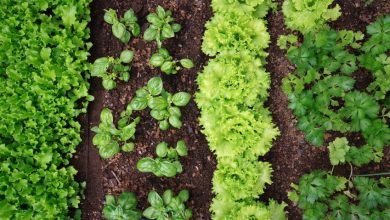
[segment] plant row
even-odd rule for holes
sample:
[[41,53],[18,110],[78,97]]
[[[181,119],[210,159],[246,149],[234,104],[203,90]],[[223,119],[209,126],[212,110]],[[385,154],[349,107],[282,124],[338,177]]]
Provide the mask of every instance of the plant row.
[[89,37],[89,30],[87,26],[90,19],[89,8],[90,0],[70,1],[66,0],[46,1],[12,1],[7,0],[1,2],[0,9],[0,79],[1,90],[0,99],[0,219],[67,219],[70,208],[77,208],[80,201],[80,193],[83,187],[73,179],[77,171],[68,163],[75,152],[76,147],[80,142],[80,125],[75,118],[85,110],[86,102],[94,98],[88,95],[87,71],[89,67],[87,60],[91,44],[86,42]]
[[[282,36],[277,44],[283,49],[287,49],[287,55],[290,61],[296,65],[296,70],[283,80],[283,90],[288,96],[289,106],[298,120],[298,127],[305,135],[305,140],[317,147],[324,146],[326,133],[338,131],[339,136],[329,143],[328,148],[330,164],[334,166],[345,164],[350,164],[350,173],[349,178],[333,175],[333,168],[331,172],[316,170],[301,177],[298,185],[292,184],[293,191],[289,193],[289,198],[304,210],[303,219],[390,219],[389,211],[390,203],[390,182],[388,177],[374,178],[369,176],[389,175],[385,173],[362,175],[353,175],[354,166],[361,166],[373,162],[380,162],[384,155],[384,148],[390,144],[389,112],[390,106],[390,99],[389,95],[390,87],[390,59],[388,55],[390,48],[390,15],[378,18],[375,22],[367,26],[367,38],[363,43],[364,33],[345,30],[334,30],[327,26],[326,21],[335,20],[341,15],[339,4],[331,8],[332,0],[313,1],[309,0],[296,1],[288,0],[282,5],[287,27],[299,31],[303,34],[303,42],[298,43],[298,37],[294,35]],[[356,85],[356,71],[363,68],[371,74],[372,80],[365,89]],[[347,139],[348,134],[359,134],[364,138],[364,144],[360,146],[352,146]]]
[[272,121],[269,110],[264,107],[264,102],[267,98],[270,85],[270,76],[265,70],[264,65],[267,54],[265,50],[269,44],[270,38],[264,18],[270,8],[277,6],[270,1],[242,1],[212,0],[212,7],[214,15],[206,24],[206,29],[203,40],[202,51],[206,54],[213,57],[199,74],[197,81],[200,89],[196,95],[196,101],[201,111],[200,123],[204,128],[203,132],[208,140],[210,149],[215,153],[217,160],[217,166],[213,179],[213,191],[216,195],[210,209],[215,220],[227,219],[285,219],[284,204],[279,204],[272,200],[267,204],[258,200],[259,196],[263,194],[266,184],[272,184],[271,177],[272,169],[270,163],[259,161],[259,157],[265,155],[270,149],[273,141],[279,133]]
[[[150,110],[151,117],[158,121],[160,130],[167,131],[170,127],[181,128],[183,124],[181,118],[182,114],[180,108],[186,106],[192,97],[189,93],[181,92],[171,93],[164,89],[162,77],[152,77],[145,86],[137,89],[133,98],[120,114],[120,118],[116,122],[110,109],[104,108],[100,115],[100,124],[90,129],[97,134],[93,138],[93,144],[98,147],[100,156],[105,159],[110,158],[121,152],[132,152],[135,147],[135,136],[137,124],[142,123],[141,117],[133,117],[133,111]],[[142,212],[137,208],[137,199],[135,194],[131,192],[124,192],[116,198],[114,195],[106,195],[105,205],[102,211],[105,218],[111,220],[137,220],[143,217],[150,219],[165,219],[182,220],[191,218],[192,210],[185,207],[185,203],[189,198],[189,193],[186,189],[181,191],[175,197],[172,190],[166,190],[161,197],[155,190],[148,193],[148,201],[150,206]],[[190,59],[185,58],[177,60],[172,57],[167,49],[163,48],[163,41],[172,37],[181,30],[181,25],[174,22],[171,11],[158,6],[155,12],[148,15],[147,20],[150,24],[143,34],[143,40],[148,41],[155,41],[157,46],[157,52],[150,57],[149,64],[160,69],[164,73],[168,75],[176,74],[183,68],[191,69],[195,66]],[[145,157],[136,162],[138,171],[146,173],[152,173],[156,176],[172,178],[183,172],[183,167],[179,159],[188,155],[188,148],[183,140],[178,140],[175,148],[169,147],[167,142],[162,142],[157,145],[155,150],[157,158]],[[110,57],[102,57],[95,60],[92,69],[92,76],[101,77],[104,90],[111,90],[116,88],[118,79],[127,83],[130,79],[131,64],[136,52],[130,50],[123,50],[118,58]],[[123,43],[128,43],[133,37],[141,36],[141,30],[135,12],[131,9],[127,10],[121,18],[114,9],[107,9],[103,19],[112,26],[112,34]]]

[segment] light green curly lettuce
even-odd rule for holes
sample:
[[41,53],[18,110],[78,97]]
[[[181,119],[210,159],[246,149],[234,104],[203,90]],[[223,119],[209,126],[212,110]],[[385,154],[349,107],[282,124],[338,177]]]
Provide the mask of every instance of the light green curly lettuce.
[[248,50],[252,52],[254,56],[259,56],[264,57],[268,54],[263,50],[267,48],[270,41],[270,36],[263,20],[254,18],[250,16],[238,16],[234,14],[225,14],[227,15],[216,14],[211,20],[206,23],[206,29],[203,40],[202,47],[202,51],[206,54],[212,56],[225,51],[237,51]]
[[340,8],[338,4],[332,8],[328,8],[333,2],[333,0],[285,0],[283,4],[282,10],[285,18],[285,22],[288,27],[293,30],[297,30],[303,33],[307,33],[313,30],[319,29],[323,27],[328,21],[333,21],[337,19],[341,15]]
[[204,127],[204,132],[210,145],[211,150],[215,151],[217,158],[227,156],[235,157],[245,152],[254,157],[262,156],[266,154],[272,146],[272,142],[279,134],[279,130],[273,125],[271,117],[258,118],[254,112],[250,110],[239,110],[235,105],[222,105],[214,107],[216,109],[203,110],[201,115],[200,122]]
[[223,198],[218,196],[213,199],[210,209],[214,215],[213,216],[213,220],[261,220],[288,220],[283,209],[287,206],[284,202],[280,204],[271,199],[268,206],[260,202],[258,202],[252,199],[248,199],[239,201],[235,201]]
[[270,163],[258,161],[246,158],[245,156],[242,156],[233,158],[229,157],[219,158],[217,168],[214,174],[213,181],[213,191],[218,194],[222,197],[232,198],[233,200],[237,200],[249,198],[257,198],[259,194],[264,193],[265,184],[272,184],[271,177],[272,169]]
[[274,9],[276,8],[276,4],[271,1],[273,0],[213,0],[212,3],[212,7],[214,12],[217,13],[227,14],[228,13],[236,13],[242,15],[252,14],[254,18],[255,17],[258,18],[262,18],[266,15],[269,10],[270,9]]
[[231,51],[218,55],[215,59],[211,60],[201,73],[199,75],[197,79],[200,91],[195,97],[200,108],[212,108],[216,102],[223,102],[230,103],[234,105],[243,105],[249,107],[260,101],[264,101],[267,97],[270,84],[270,78],[263,68],[261,68],[262,64],[261,60],[250,55],[248,51],[244,51],[240,53],[235,53]]

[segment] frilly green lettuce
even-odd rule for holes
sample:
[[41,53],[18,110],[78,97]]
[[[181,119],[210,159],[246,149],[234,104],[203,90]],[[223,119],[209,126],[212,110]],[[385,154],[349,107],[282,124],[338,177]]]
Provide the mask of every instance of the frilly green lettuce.
[[233,158],[229,157],[225,157],[218,160],[217,168],[214,174],[213,183],[213,191],[217,194],[221,195],[221,197],[226,197],[231,198],[235,200],[250,198],[257,198],[259,194],[264,193],[265,184],[272,184],[271,177],[272,169],[270,163],[253,160],[251,158],[241,157],[237,157]]
[[212,3],[213,12],[226,14],[229,13],[237,13],[241,15],[252,14],[254,17],[259,18],[263,18],[267,13],[270,8],[276,8],[276,4],[271,1],[273,0],[213,0]]
[[212,56],[225,51],[236,51],[249,50],[256,56],[265,56],[268,54],[263,50],[267,48],[270,41],[270,36],[263,20],[254,18],[250,16],[238,16],[234,14],[227,14],[225,15],[217,14],[207,23],[202,45],[202,51],[206,54]]
[[196,99],[200,108],[212,108],[216,102],[222,102],[231,103],[235,105],[243,105],[249,107],[260,101],[264,101],[267,97],[270,83],[270,79],[269,75],[265,70],[261,68],[262,64],[261,60],[253,57],[246,51],[239,53],[231,52],[231,51],[219,55],[214,59],[209,62],[197,79],[200,91],[197,94]]
[[332,8],[328,8],[333,2],[333,0],[286,0],[283,4],[282,10],[285,18],[285,22],[288,27],[293,30],[297,30],[303,33],[307,33],[313,30],[321,28],[326,22],[335,20],[341,15],[340,8],[338,4]]

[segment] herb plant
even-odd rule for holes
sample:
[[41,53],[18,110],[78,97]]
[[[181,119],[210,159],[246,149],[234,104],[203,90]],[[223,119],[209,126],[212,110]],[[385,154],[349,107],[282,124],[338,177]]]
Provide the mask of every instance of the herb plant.
[[328,8],[333,2],[333,0],[286,0],[283,4],[282,10],[285,18],[285,22],[288,27],[293,30],[297,30],[303,33],[307,33],[314,30],[322,30],[327,21],[333,21],[337,19],[341,14],[340,7],[337,3],[333,8]]
[[151,172],[157,176],[173,177],[182,172],[183,169],[178,157],[188,156],[188,150],[183,140],[177,141],[176,148],[168,147],[168,143],[164,142],[159,143],[156,148],[156,153],[158,157],[155,159],[148,157],[143,158],[137,162],[137,166],[138,170],[142,172]]
[[111,220],[137,220],[141,219],[142,215],[140,211],[138,210],[137,209],[137,199],[134,193],[128,192],[123,192],[120,196],[116,198],[115,196],[111,195],[106,195],[106,198],[105,205],[103,208],[103,214],[106,219]]
[[108,90],[114,89],[117,86],[115,81],[117,78],[123,81],[128,82],[130,75],[129,70],[130,72],[130,67],[126,65],[132,62],[134,56],[134,52],[129,50],[125,50],[121,52],[121,53],[119,58],[108,57],[104,57],[96,59],[93,65],[92,71],[91,72],[91,76],[94,76],[102,78],[102,84],[105,89]]
[[182,67],[189,69],[194,67],[194,66],[193,62],[189,59],[186,58],[179,61],[174,60],[173,58],[165,48],[160,48],[157,53],[153,54],[150,60],[150,64],[155,67],[160,67],[161,71],[169,75],[173,74],[177,74],[177,72],[182,68],[176,64],[180,63]]
[[130,9],[125,12],[123,17],[118,19],[118,17],[116,11],[112,9],[107,9],[104,15],[104,21],[112,25],[112,31],[114,36],[124,43],[128,43],[132,36],[136,37],[140,35],[141,29],[138,23],[137,22],[138,20],[133,9]]
[[172,95],[172,94],[164,90],[162,80],[160,77],[153,77],[148,81],[147,86],[141,88],[136,91],[136,96],[132,100],[129,105],[134,110],[142,110],[148,107],[151,109],[150,113],[152,117],[159,121],[159,126],[161,130],[167,130],[171,125],[175,128],[181,128],[182,124],[181,119],[181,112],[179,107],[186,106],[190,100],[191,96],[189,93],[183,92],[178,92]]
[[156,191],[149,192],[148,197],[148,201],[150,205],[143,213],[143,216],[149,219],[155,219],[178,220],[189,220],[192,216],[192,210],[185,207],[185,203],[189,198],[189,191],[185,190],[180,191],[178,195],[174,196],[173,190],[166,190],[161,197]]
[[159,49],[162,45],[162,41],[166,39],[173,38],[175,33],[180,31],[181,29],[181,25],[177,23],[173,23],[174,19],[172,17],[172,12],[169,10],[165,10],[162,6],[158,6],[155,13],[151,13],[147,16],[147,20],[151,23],[144,33],[144,39],[147,41],[151,41],[155,40]]
[[292,184],[294,191],[289,193],[289,198],[294,202],[298,204],[299,208],[303,209],[303,219],[311,220],[324,219],[386,219],[389,217],[388,208],[390,205],[390,179],[382,177],[378,180],[366,177],[355,177],[351,180],[341,177],[332,175],[324,171],[314,171],[309,174],[304,175],[300,180],[298,185]]
[[134,148],[134,142],[130,142],[135,139],[136,125],[140,122],[140,118],[131,119],[132,110],[129,106],[126,110],[121,113],[121,117],[118,123],[118,127],[116,127],[113,121],[113,117],[112,113],[108,108],[104,108],[101,113],[100,116],[101,121],[98,127],[93,127],[91,130],[97,134],[93,138],[93,144],[98,147],[100,156],[105,159],[109,158],[120,152],[121,150],[125,152],[131,152]]

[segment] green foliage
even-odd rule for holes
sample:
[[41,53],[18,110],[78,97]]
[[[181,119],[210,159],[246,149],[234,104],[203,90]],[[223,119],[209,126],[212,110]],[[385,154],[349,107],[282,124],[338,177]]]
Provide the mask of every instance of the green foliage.
[[162,72],[168,74],[166,75],[176,74],[182,68],[178,66],[178,63],[180,63],[182,67],[189,69],[194,67],[194,66],[193,62],[189,59],[186,58],[179,61],[173,59],[173,58],[169,53],[167,49],[163,48],[159,48],[158,53],[153,54],[151,58],[150,59],[150,64],[155,67],[160,67],[160,68]]
[[242,16],[235,14],[216,14],[211,20],[206,23],[206,30],[204,34],[202,46],[202,51],[209,56],[214,56],[221,52],[232,51],[244,51],[246,50],[252,53],[252,55],[265,57],[268,54],[263,50],[267,48],[270,40],[270,36],[265,25],[265,21],[261,19],[256,19],[250,16]]
[[68,219],[68,209],[77,208],[80,200],[81,186],[73,179],[77,172],[70,164],[70,160],[81,140],[80,135],[80,125],[77,120],[77,116],[86,111],[85,105],[94,98],[88,95],[89,84],[87,82],[89,65],[87,61],[91,44],[87,42],[89,35],[88,23],[90,19],[89,8],[90,0],[70,1],[63,0],[57,1],[7,1],[1,1],[0,8],[0,59],[0,85],[2,89],[0,99],[0,219]]
[[107,9],[104,15],[104,21],[112,25],[112,31],[114,36],[124,43],[128,43],[132,36],[137,37],[138,37],[141,31],[141,29],[138,23],[137,22],[138,20],[133,9],[130,9],[125,12],[123,17],[118,19],[118,17],[116,11],[112,9]]
[[166,10],[160,6],[158,6],[155,13],[151,13],[147,16],[147,20],[151,23],[149,27],[145,30],[144,35],[144,39],[147,41],[151,41],[155,40],[157,43],[158,48],[161,48],[162,41],[166,39],[173,38],[175,33],[180,31],[181,29],[181,25],[177,23],[173,23],[174,19],[172,17],[172,13],[170,10]]
[[270,9],[276,9],[277,4],[271,1],[273,0],[214,0],[210,3],[212,3],[212,8],[214,12],[224,14],[229,14],[236,13],[240,15],[241,16],[245,16],[249,14],[250,14],[255,18],[261,18],[265,17],[269,10]]
[[332,8],[328,8],[333,2],[333,0],[286,0],[283,4],[282,10],[285,18],[285,22],[288,27],[293,30],[297,30],[305,34],[311,31],[316,30],[321,30],[326,24],[326,22],[335,20],[341,15],[340,8],[338,4]]
[[[349,149],[345,144],[342,148],[340,142],[338,147],[330,145],[331,160],[334,165],[345,160],[359,166],[366,164],[371,161],[380,161],[383,156],[383,147],[390,142],[390,129],[385,121],[380,120],[380,106],[377,100],[371,94],[377,94],[371,86],[367,87],[368,92],[354,90],[355,81],[350,75],[359,67],[358,60],[362,61],[362,56],[357,57],[348,51],[347,46],[358,50],[360,46],[359,41],[363,39],[362,33],[342,30],[338,31],[328,29],[306,34],[303,42],[300,46],[292,45],[288,48],[288,59],[297,66],[295,71],[283,80],[283,90],[288,96],[290,102],[289,107],[298,119],[298,128],[304,132],[307,141],[316,146],[323,146],[325,133],[329,131],[348,132],[361,132],[368,143],[360,148],[353,147]],[[287,46],[287,40],[282,39],[280,45]],[[368,40],[361,48],[365,50]],[[358,153],[366,153],[359,157]]]
[[105,89],[108,90],[114,89],[116,86],[115,80],[118,78],[123,81],[128,82],[130,75],[129,70],[130,72],[130,67],[123,64],[128,64],[132,62],[134,56],[134,52],[129,50],[125,50],[121,52],[120,57],[116,59],[112,57],[104,57],[96,59],[94,63],[93,62],[93,67],[91,72],[91,76],[94,76],[102,78],[102,84]]
[[159,121],[161,131],[162,130],[167,130],[171,125],[175,128],[181,128],[182,124],[181,119],[181,112],[179,107],[182,107],[187,105],[191,98],[191,94],[184,92],[178,92],[172,95],[172,94],[164,90],[162,80],[160,77],[153,77],[148,81],[147,85],[141,88],[136,91],[136,96],[132,100],[129,105],[131,109],[136,110],[142,110],[148,107],[152,110],[150,113],[152,117]]
[[298,204],[299,208],[303,209],[303,219],[311,220],[322,219],[387,219],[389,216],[388,208],[390,205],[390,182],[389,178],[381,178],[380,180],[364,177],[355,177],[351,182],[343,177],[334,176],[322,171],[315,171],[305,175],[300,178],[299,185],[291,184],[295,191],[289,192],[289,198],[294,202]]
[[178,157],[188,156],[188,149],[185,144],[184,140],[177,141],[176,148],[168,147],[168,143],[164,142],[159,143],[156,148],[156,153],[158,157],[154,159],[149,157],[146,157],[139,160],[137,164],[137,169],[141,172],[151,172],[155,175],[159,177],[163,176],[168,177],[173,177],[182,172],[183,169]]
[[148,197],[148,201],[150,205],[143,213],[143,216],[149,219],[186,220],[190,219],[192,216],[192,210],[185,207],[185,203],[189,198],[189,191],[185,190],[180,191],[178,195],[174,196],[173,190],[166,190],[161,197],[156,191],[149,192]]
[[390,90],[390,82],[388,79],[390,76],[390,59],[388,55],[388,51],[390,50],[390,44],[388,43],[390,40],[390,14],[379,19],[375,22],[367,26],[367,33],[371,36],[363,45],[362,49],[365,53],[359,56],[360,65],[372,72],[372,74],[374,77],[374,81],[368,86],[367,91],[374,93],[374,95],[377,100],[381,100],[385,99],[386,95]]
[[118,198],[116,198],[112,195],[106,195],[106,198],[105,205],[103,208],[103,214],[106,219],[111,220],[137,220],[141,219],[142,214],[141,213],[137,208],[137,199],[134,193],[127,192],[123,192]]
[[264,108],[264,102],[268,97],[268,90],[270,86],[270,77],[263,67],[267,54],[265,50],[268,46],[270,38],[265,25],[265,20],[259,19],[264,17],[270,8],[277,6],[272,1],[266,0],[212,0],[212,6],[215,13],[213,18],[207,23],[202,46],[202,52],[213,57],[199,74],[197,80],[200,89],[196,94],[196,101],[201,111],[200,122],[209,144],[209,148],[215,153],[217,160],[217,167],[213,179],[213,191],[216,195],[211,205],[212,218],[218,220],[245,219],[286,219],[284,211],[285,204],[278,204],[272,200],[268,206],[256,200],[264,191],[265,186],[272,183],[271,178],[272,169],[270,163],[259,162],[259,156],[263,156],[270,150],[273,140],[279,135],[279,131],[272,122],[272,118],[268,109]]
[[98,147],[100,156],[105,159],[109,158],[120,152],[121,148],[125,152],[131,152],[134,148],[134,142],[130,142],[135,139],[136,125],[140,122],[140,118],[131,119],[132,110],[129,106],[126,110],[121,113],[121,117],[118,123],[118,127],[115,126],[112,113],[108,108],[105,108],[101,111],[100,118],[101,121],[98,127],[94,126],[91,130],[97,134],[93,138],[93,144]]

